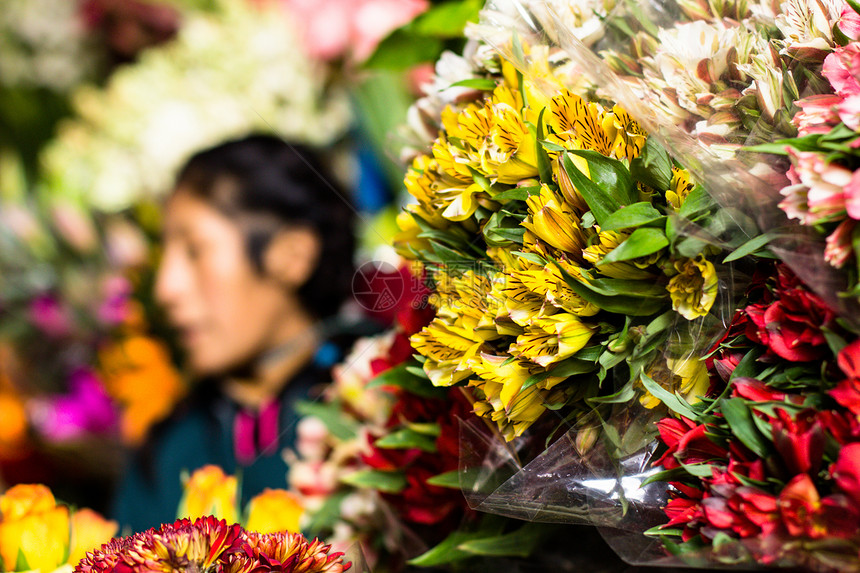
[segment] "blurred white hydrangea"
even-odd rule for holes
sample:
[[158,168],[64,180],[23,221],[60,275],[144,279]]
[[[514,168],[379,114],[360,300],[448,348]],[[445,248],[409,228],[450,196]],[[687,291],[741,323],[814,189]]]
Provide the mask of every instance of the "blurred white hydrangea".
[[286,12],[271,3],[242,0],[216,0],[217,10],[207,13],[189,12],[175,41],[145,51],[135,65],[116,70],[105,88],[84,87],[72,96],[76,118],[61,125],[57,139],[45,150],[42,157],[48,193],[82,200],[98,209],[113,211],[123,209],[143,197],[153,197],[168,192],[177,169],[194,151],[252,131],[264,131],[318,146],[333,141],[344,133],[352,119],[346,94],[328,86],[326,66],[307,58],[297,41]]
[[72,0],[3,0],[0,12],[0,84],[11,87],[43,87],[58,92],[65,92],[83,80],[94,78],[98,67],[98,56],[80,11],[79,2]]

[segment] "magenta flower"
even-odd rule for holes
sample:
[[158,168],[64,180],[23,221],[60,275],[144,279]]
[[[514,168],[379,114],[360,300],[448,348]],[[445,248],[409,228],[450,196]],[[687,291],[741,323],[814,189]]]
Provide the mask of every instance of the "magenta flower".
[[61,442],[78,439],[91,435],[100,435],[117,431],[118,415],[115,405],[107,394],[100,380],[91,370],[84,368],[72,374],[69,381],[69,393],[35,401],[31,404],[31,413],[34,425],[40,434],[50,441]]
[[59,338],[70,334],[72,330],[72,321],[68,311],[65,307],[55,296],[48,294],[44,294],[33,299],[30,304],[29,311],[29,316],[32,323],[45,334],[51,337]]

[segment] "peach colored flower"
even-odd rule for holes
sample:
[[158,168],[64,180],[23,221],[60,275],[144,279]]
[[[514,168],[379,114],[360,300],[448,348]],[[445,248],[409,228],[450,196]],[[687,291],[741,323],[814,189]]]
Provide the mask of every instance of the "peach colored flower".
[[116,521],[108,520],[93,510],[86,508],[82,508],[74,513],[71,517],[71,543],[68,563],[75,564],[85,557],[86,553],[98,548],[103,544],[109,542],[119,529]]

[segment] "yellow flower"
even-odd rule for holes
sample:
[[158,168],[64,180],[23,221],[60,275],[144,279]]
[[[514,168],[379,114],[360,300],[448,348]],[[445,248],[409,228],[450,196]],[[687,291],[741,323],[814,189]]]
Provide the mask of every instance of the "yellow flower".
[[[554,178],[557,183],[566,203],[578,214],[585,213],[589,208],[583,197],[573,184],[567,172],[560,163],[560,159],[557,156],[553,161],[553,166],[552,166]],[[584,158],[571,154],[570,159],[575,166],[583,173],[587,175],[590,173],[587,162]]]
[[474,369],[479,378],[473,378],[468,383],[479,391],[479,399],[474,405],[475,413],[496,423],[507,441],[522,434],[546,409],[546,405],[557,405],[563,403],[566,393],[549,389],[565,379],[560,377],[548,377],[524,389],[525,382],[534,374],[541,371],[525,361],[513,359],[508,356],[500,356],[482,353],[479,360],[475,360]]
[[641,127],[621,106],[616,104],[611,113],[605,113],[602,118],[602,126],[611,144],[610,154],[613,158],[630,160],[640,155],[648,135]]
[[674,267],[678,274],[671,278],[667,287],[673,304],[673,309],[687,319],[692,320],[707,315],[714,303],[717,295],[718,281],[715,269],[712,263],[705,259],[702,254],[692,259],[682,259],[674,262]]
[[586,242],[585,236],[580,226],[580,219],[568,205],[546,185],[542,185],[540,195],[531,195],[527,200],[529,216],[522,224],[541,240],[556,248],[579,257]]
[[300,532],[299,522],[303,512],[303,508],[297,496],[287,491],[280,489],[272,489],[266,488],[263,492],[255,497],[249,502],[245,527],[249,531],[254,531],[260,533],[270,533],[286,531],[294,533]]
[[690,173],[687,170],[674,167],[672,169],[672,178],[670,184],[670,189],[666,190],[665,195],[667,203],[676,211],[680,209],[689,194],[695,186],[690,177]]
[[[19,565],[26,565],[25,569],[40,569],[44,571],[52,571],[64,563],[69,546],[70,521],[68,508],[62,505],[58,506],[51,491],[43,485],[20,484],[12,487],[0,498],[0,512],[2,516],[0,523],[0,556],[8,570],[17,570]],[[24,559],[24,563],[19,562],[19,557]]]
[[414,219],[413,214],[407,211],[401,211],[396,218],[396,222],[399,230],[395,235],[392,241],[392,245],[397,253],[402,257],[410,259],[416,257],[415,252],[427,252],[430,248],[429,240],[418,237],[423,231]]
[[87,552],[95,550],[105,543],[109,542],[117,532],[118,528],[117,522],[106,519],[96,512],[87,508],[83,508],[76,511],[71,517],[71,545],[68,563],[75,564],[85,557]]
[[411,337],[412,346],[420,354],[426,357],[424,368],[433,384],[439,386],[451,386],[471,375],[470,366],[471,360],[480,352],[486,342],[500,337],[493,321],[494,310],[488,306],[495,276],[487,277],[471,270],[457,275],[442,272],[435,275],[437,294],[432,300],[438,314],[430,324]]
[[[710,385],[710,380],[705,361],[693,356],[688,356],[684,358],[667,358],[665,367],[658,364],[657,368],[651,368],[650,376],[656,382],[671,393],[679,393],[689,404],[694,404],[700,401],[700,397],[706,395]],[[645,390],[639,402],[646,408],[653,409],[661,404],[660,400]],[[644,391],[644,386],[637,382],[637,386]]]
[[184,484],[184,491],[176,517],[194,519],[209,515],[226,520],[228,524],[237,523],[239,519],[238,510],[238,482],[236,476],[227,476],[220,467],[213,465],[207,465],[195,471]]
[[566,313],[559,313],[551,316],[533,318],[525,330],[510,347],[509,352],[513,355],[530,361],[543,367],[547,367],[573,355],[584,347],[590,339],[593,333],[592,328],[584,323],[574,315]]
[[603,110],[599,104],[587,102],[579,96],[564,89],[560,94],[552,98],[550,102],[547,123],[553,134],[547,139],[569,149],[580,149],[596,151],[608,157],[612,152],[613,144],[603,127],[602,122]]
[[592,241],[583,251],[583,256],[585,260],[593,264],[597,272],[608,277],[623,279],[646,280],[652,278],[656,275],[647,268],[657,262],[662,254],[663,250],[648,256],[633,260],[603,264],[599,264],[603,259],[607,255],[626,240],[630,234],[624,232],[606,231],[600,231]]
[[528,129],[518,111],[508,104],[500,103],[492,107],[494,122],[491,132],[491,143],[483,157],[482,165],[485,171],[501,183],[514,184],[522,180],[538,175],[536,143],[534,136]]

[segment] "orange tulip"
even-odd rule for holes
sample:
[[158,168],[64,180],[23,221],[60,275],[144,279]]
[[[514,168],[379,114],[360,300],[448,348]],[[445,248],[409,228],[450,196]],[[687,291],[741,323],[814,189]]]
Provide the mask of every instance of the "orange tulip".
[[57,506],[53,495],[48,488],[42,485],[21,484],[10,488],[0,499],[0,510],[2,517],[0,524],[0,555],[6,570],[37,569],[52,571],[64,563],[69,544],[70,521],[68,508],[64,506]]
[[75,512],[71,518],[71,548],[68,563],[75,565],[85,557],[86,553],[98,548],[103,544],[108,542],[117,533],[118,527],[117,522],[106,519],[96,512],[86,507]]
[[195,471],[185,483],[185,490],[179,508],[177,517],[193,519],[208,515],[213,515],[220,519],[224,519],[230,524],[238,522],[237,498],[238,494],[238,482],[236,476],[227,476],[219,466],[207,465]]
[[281,489],[272,489],[266,488],[263,492],[252,499],[248,505],[248,516],[246,526],[247,530],[262,533],[270,533],[287,531],[293,533],[299,533],[299,522],[304,510],[295,494]]

